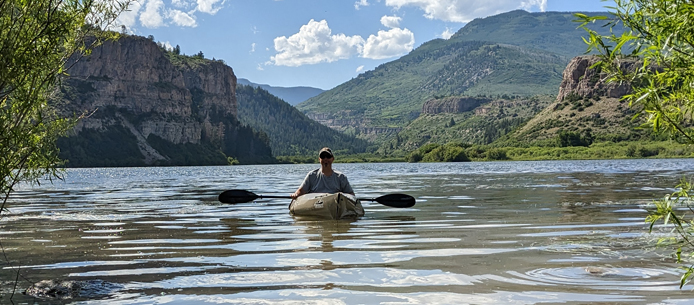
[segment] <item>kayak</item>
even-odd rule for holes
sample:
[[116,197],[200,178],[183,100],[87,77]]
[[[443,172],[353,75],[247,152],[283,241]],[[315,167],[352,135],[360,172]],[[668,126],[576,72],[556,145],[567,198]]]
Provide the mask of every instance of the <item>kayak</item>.
[[359,217],[364,215],[364,210],[359,200],[354,195],[343,193],[336,193],[332,194],[326,193],[310,193],[301,196],[291,202],[289,206],[290,214],[296,216],[308,216],[326,219],[338,219]]

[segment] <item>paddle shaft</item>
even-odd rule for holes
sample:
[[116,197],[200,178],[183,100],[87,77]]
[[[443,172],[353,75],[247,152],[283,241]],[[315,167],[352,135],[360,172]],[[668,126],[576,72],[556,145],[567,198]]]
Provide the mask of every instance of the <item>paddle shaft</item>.
[[[257,194],[244,190],[229,190],[219,194],[219,201],[225,203],[232,203],[230,204],[249,202],[258,199],[270,198],[281,199],[293,199],[289,196],[256,195]],[[374,201],[387,206],[401,208],[411,207],[415,205],[415,201],[414,197],[404,194],[389,194],[375,198],[363,198],[357,199],[363,201]]]

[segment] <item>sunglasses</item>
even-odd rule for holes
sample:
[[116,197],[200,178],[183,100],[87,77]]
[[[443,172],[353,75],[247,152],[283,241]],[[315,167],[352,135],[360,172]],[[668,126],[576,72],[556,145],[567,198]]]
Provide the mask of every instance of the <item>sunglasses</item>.
[[323,153],[319,155],[320,159],[328,159],[333,157],[333,156],[327,153]]

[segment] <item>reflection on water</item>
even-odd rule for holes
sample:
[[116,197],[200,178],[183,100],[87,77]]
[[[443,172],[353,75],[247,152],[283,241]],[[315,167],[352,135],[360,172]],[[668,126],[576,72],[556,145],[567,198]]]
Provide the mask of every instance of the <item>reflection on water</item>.
[[[20,287],[25,288],[32,282],[53,279],[114,283],[100,295],[74,299],[70,302],[102,302],[112,304],[267,304],[276,303],[375,304],[451,304],[646,303],[679,304],[694,302],[689,287],[679,290],[680,272],[668,254],[652,247],[659,235],[648,233],[644,220],[648,203],[667,194],[682,176],[692,174],[692,160],[614,160],[610,161],[503,162],[452,164],[336,164],[337,168],[346,173],[359,196],[372,198],[389,193],[406,193],[418,198],[417,206],[404,210],[364,201],[366,215],[358,220],[309,220],[290,217],[286,200],[269,200],[233,205],[217,203],[216,196],[225,189],[246,189],[264,195],[288,195],[314,165],[89,169],[69,169],[65,181],[39,186],[25,186],[12,196],[9,209],[0,220],[0,241],[12,265],[0,264],[1,303],[12,288],[13,267],[21,266]],[[36,302],[28,296],[14,295],[15,302]]]

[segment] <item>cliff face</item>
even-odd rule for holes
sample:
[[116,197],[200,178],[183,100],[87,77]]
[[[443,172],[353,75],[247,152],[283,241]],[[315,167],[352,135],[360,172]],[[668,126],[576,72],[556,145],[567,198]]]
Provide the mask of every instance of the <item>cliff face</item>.
[[[202,164],[217,164],[226,162],[226,156],[242,159],[246,157],[243,152],[251,148],[266,149],[258,135],[251,130],[244,130],[237,121],[236,78],[232,69],[221,62],[167,53],[152,41],[143,37],[125,36],[116,41],[110,41],[93,50],[92,54],[75,62],[68,70],[69,76],[61,85],[62,99],[68,102],[62,109],[67,113],[95,112],[90,116],[81,120],[75,128],[75,134],[71,138],[79,138],[89,134],[102,134],[118,130],[118,137],[125,141],[134,136],[143,164],[201,164],[195,160],[194,154],[179,161],[172,151],[186,147],[194,152],[204,146],[206,151],[222,150],[224,154],[219,153]],[[63,143],[62,151],[68,150],[68,156],[75,148]],[[257,152],[264,157],[268,157],[269,148],[266,152]],[[251,138],[238,139],[242,135]],[[239,145],[246,145],[249,147],[234,147]],[[174,145],[184,145],[176,149]]]
[[[619,100],[625,95],[629,93],[632,88],[627,84],[606,83],[606,75],[597,68],[589,68],[599,60],[593,56],[580,56],[572,59],[563,72],[563,79],[556,100],[526,124],[514,134],[515,138],[522,141],[529,139],[535,140],[550,140],[556,137],[561,130],[579,133],[588,137],[598,140],[621,141],[641,137],[644,131],[635,129],[641,121],[631,119],[638,109],[631,108]],[[623,61],[619,67],[624,71],[633,71],[639,63],[635,61]]]
[[483,104],[490,102],[490,99],[469,97],[447,97],[440,99],[433,99],[429,100],[423,105],[422,110],[423,114],[458,113],[462,113],[472,110]]
[[[608,84],[604,82],[605,75],[601,73],[599,69],[591,69],[589,68],[599,60],[594,56],[579,56],[572,59],[563,72],[563,77],[557,98],[557,100],[562,100],[572,93],[582,97],[592,98],[597,97],[620,98],[630,91],[630,86],[624,83],[620,84],[612,83]],[[636,61],[627,61],[621,63],[621,69],[626,71],[635,69]]]

